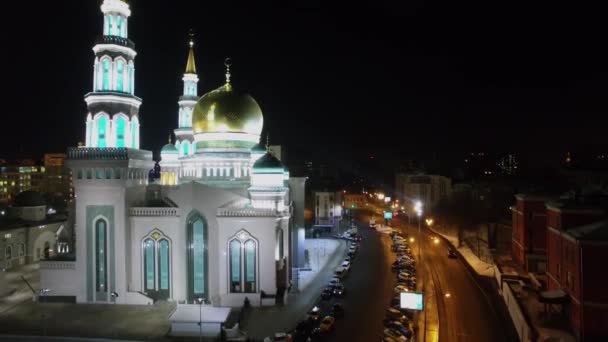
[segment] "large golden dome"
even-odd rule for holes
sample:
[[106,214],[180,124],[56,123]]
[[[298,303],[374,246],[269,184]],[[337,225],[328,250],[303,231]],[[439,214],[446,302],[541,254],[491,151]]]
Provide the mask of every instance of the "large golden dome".
[[193,132],[195,135],[201,133],[245,133],[260,136],[263,126],[263,115],[260,107],[256,101],[249,95],[236,92],[229,82],[223,86],[202,96],[194,107],[192,119]]

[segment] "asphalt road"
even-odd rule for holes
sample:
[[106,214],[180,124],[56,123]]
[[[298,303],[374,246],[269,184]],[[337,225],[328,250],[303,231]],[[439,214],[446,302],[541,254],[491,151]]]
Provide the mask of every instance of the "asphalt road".
[[[428,285],[432,282],[432,289],[426,290],[428,298],[433,296],[437,304],[439,327],[439,342],[450,341],[484,342],[489,341],[510,341],[512,334],[512,323],[504,319],[504,313],[500,312],[503,308],[492,305],[491,295],[483,291],[479,281],[465,266],[463,260],[447,258],[448,245],[440,238],[438,244],[434,243],[428,230],[422,228],[420,241],[422,241],[421,250],[424,269],[419,266],[417,276],[425,278]],[[415,226],[407,228],[407,223],[395,218],[392,223],[393,227],[398,227],[417,239],[419,230]],[[412,246],[415,255],[417,251],[416,246]]]
[[390,269],[390,259],[394,258],[390,249],[390,242],[388,236],[369,229],[362,224],[358,223],[359,232],[363,237],[349,274],[343,281],[346,291],[344,298],[333,298],[329,301],[319,301],[324,315],[328,313],[332,304],[337,302],[342,303],[345,310],[345,316],[337,319],[334,331],[329,334],[325,340],[330,341],[345,341],[362,342],[379,341],[382,336],[383,327],[382,320],[385,316],[385,311],[392,296],[394,276]]

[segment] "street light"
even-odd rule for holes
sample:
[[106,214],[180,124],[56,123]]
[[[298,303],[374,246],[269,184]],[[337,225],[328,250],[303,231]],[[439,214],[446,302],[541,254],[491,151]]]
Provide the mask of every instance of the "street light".
[[[420,239],[421,229],[421,219],[420,221],[422,214],[422,202],[418,200],[415,203],[414,207],[414,211],[416,212],[418,219],[418,240],[421,241]],[[420,250],[420,246],[421,244],[419,242],[418,247],[418,256],[420,260],[421,255]]]
[[116,298],[120,297],[119,296],[117,292],[113,291],[112,293],[111,291],[111,296],[115,304],[116,304]]
[[202,305],[204,301],[204,299],[202,296],[198,296],[196,299],[196,300],[199,304],[199,341],[202,342]]

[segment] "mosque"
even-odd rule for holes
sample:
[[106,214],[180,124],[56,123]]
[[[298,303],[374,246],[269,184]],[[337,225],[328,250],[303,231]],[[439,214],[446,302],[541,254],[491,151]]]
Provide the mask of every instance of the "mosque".
[[215,306],[241,306],[246,296],[252,305],[272,304],[284,301],[298,258],[303,259],[303,205],[305,178],[291,177],[281,161],[260,144],[264,120],[261,108],[253,97],[243,92],[231,83],[230,63],[226,63],[226,83],[199,97],[197,73],[192,39],[183,78],[183,93],[179,99],[178,127],[174,131],[176,141],[167,143],[161,150],[161,176],[158,182],[148,181],[148,171],[154,167],[152,152],[140,149],[140,106],[143,100],[135,95],[135,45],[128,37],[130,6],[122,0],[104,0],[101,6],[103,17],[103,34],[93,48],[94,55],[92,91],[84,96],[88,111],[86,115],[85,145],[68,149],[68,165],[73,175],[76,201],[75,218],[75,260],[45,261],[40,264],[41,286],[50,289],[49,295],[69,298],[80,303],[144,304],[157,300],[169,300],[181,303],[192,303],[202,300]]

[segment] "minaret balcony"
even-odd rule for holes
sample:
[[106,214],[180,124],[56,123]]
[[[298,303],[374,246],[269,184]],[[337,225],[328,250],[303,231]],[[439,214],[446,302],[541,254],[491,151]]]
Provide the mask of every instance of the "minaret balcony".
[[117,36],[105,35],[97,38],[96,43],[97,44],[110,44],[122,46],[130,48],[134,50],[135,48],[135,43],[129,39]]

